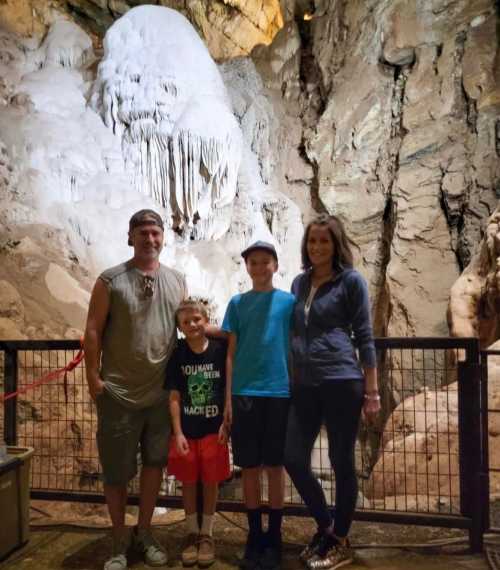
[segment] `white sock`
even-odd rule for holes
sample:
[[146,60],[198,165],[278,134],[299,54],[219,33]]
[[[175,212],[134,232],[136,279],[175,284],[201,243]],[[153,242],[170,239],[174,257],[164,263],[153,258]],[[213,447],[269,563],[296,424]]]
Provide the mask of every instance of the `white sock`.
[[197,513],[193,513],[195,514],[186,514],[186,525],[188,534],[199,534],[198,517]]
[[205,535],[212,536],[213,530],[214,519],[214,515],[209,515],[203,514],[202,517],[202,523],[201,534]]

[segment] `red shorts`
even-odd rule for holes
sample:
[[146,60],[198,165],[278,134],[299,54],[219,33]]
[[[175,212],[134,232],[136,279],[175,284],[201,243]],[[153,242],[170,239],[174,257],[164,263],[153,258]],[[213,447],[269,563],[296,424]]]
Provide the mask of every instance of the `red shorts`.
[[211,434],[199,439],[187,439],[189,446],[189,453],[185,456],[181,456],[176,448],[175,437],[171,438],[170,443],[168,463],[168,474],[173,475],[180,481],[186,483],[194,483],[200,480],[205,483],[216,483],[227,480],[230,476],[229,452],[227,444],[219,444],[217,434]]

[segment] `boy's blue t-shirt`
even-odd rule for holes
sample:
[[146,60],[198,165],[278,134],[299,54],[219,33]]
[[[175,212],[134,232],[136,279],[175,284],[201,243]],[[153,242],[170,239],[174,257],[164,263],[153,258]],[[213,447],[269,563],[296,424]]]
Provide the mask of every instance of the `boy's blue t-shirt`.
[[286,397],[290,396],[288,363],[290,325],[295,299],[290,293],[277,289],[267,292],[250,291],[234,296],[229,302],[222,325],[222,330],[236,334],[237,346],[233,364],[232,385],[232,395]]

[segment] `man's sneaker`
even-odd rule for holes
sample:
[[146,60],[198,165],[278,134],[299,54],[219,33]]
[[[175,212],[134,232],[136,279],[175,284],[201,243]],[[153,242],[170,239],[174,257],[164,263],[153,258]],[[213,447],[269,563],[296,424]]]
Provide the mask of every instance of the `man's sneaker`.
[[168,558],[166,551],[152,535],[151,529],[141,529],[135,527],[132,535],[134,547],[138,552],[142,554],[147,565],[152,566],[162,566],[167,564]]
[[310,570],[334,570],[352,563],[353,561],[353,552],[348,541],[347,541],[345,545],[341,544],[333,537],[330,538],[331,546],[327,549],[327,542],[325,542],[325,547],[323,548],[307,562],[307,565]]
[[112,556],[105,562],[104,566],[104,570],[128,570],[126,554],[128,549],[130,545],[130,534],[126,534],[118,539],[113,537],[112,550]]
[[305,563],[311,558],[315,555],[320,547],[321,543],[326,535],[319,531],[315,533],[310,542],[301,552],[299,555],[299,559],[304,563]]
[[186,536],[184,548],[181,554],[181,559],[184,566],[191,566],[195,565],[198,561],[198,534],[191,533]]
[[198,563],[199,567],[205,568],[211,565],[215,560],[215,550],[214,541],[212,537],[205,534],[201,534],[199,538],[198,545]]
[[122,554],[114,555],[104,563],[104,570],[128,570],[126,555]]
[[262,537],[252,537],[249,533],[247,540],[243,559],[240,561],[239,566],[244,570],[255,570],[259,567],[259,563],[263,550]]

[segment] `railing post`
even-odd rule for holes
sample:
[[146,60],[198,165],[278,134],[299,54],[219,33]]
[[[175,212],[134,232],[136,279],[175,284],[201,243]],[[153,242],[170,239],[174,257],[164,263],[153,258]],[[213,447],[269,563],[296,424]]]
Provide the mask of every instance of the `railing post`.
[[469,540],[472,553],[482,551],[483,544],[484,522],[484,499],[483,462],[484,458],[483,447],[483,438],[481,378],[481,368],[479,360],[479,342],[472,338],[466,350],[466,361],[458,363],[458,402],[459,424],[459,458],[460,480],[460,497],[461,513],[471,519],[471,526],[469,532]]
[[[18,380],[18,360],[17,349],[6,347],[4,354],[4,393],[9,393],[17,390]],[[4,403],[4,436],[5,442],[9,445],[17,445],[17,398],[12,398]]]
[[490,527],[490,507],[489,503],[490,487],[489,471],[490,467],[489,462],[489,411],[488,388],[488,354],[483,352],[481,354],[481,420],[482,438],[481,485],[484,509],[483,514],[483,528],[486,532]]

